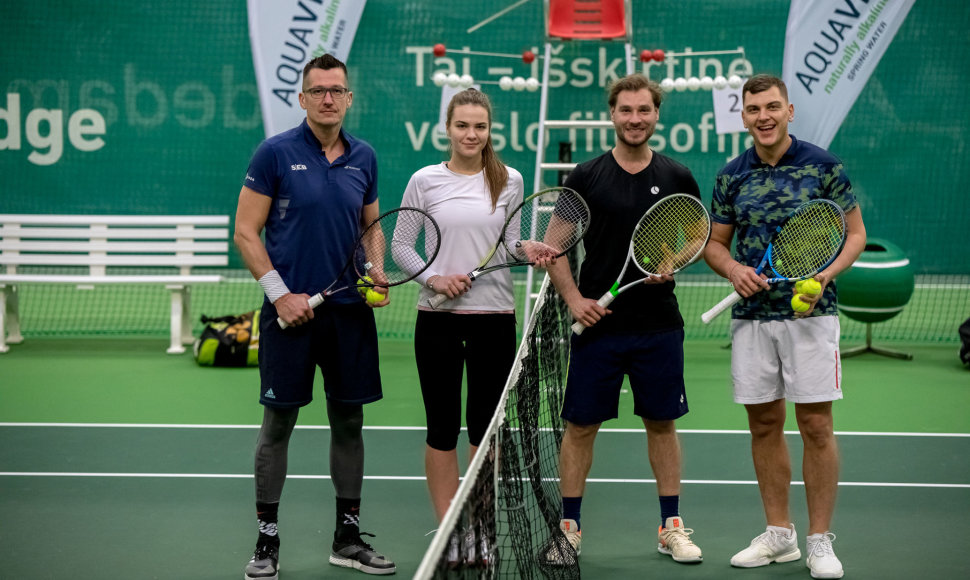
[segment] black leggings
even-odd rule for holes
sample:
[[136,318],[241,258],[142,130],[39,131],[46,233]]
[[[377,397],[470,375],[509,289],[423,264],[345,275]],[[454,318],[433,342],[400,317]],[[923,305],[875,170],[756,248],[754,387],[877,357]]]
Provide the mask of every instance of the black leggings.
[[461,398],[463,369],[467,368],[467,396],[465,417],[470,445],[478,446],[494,413],[514,361],[516,348],[515,315],[510,313],[486,314],[458,314],[446,312],[418,311],[415,333],[415,355],[425,408],[428,431],[426,441],[429,446],[442,452],[456,449],[461,425]]
[[[363,477],[364,445],[362,436],[363,416],[362,406],[344,404],[327,400],[327,409],[330,426],[330,447],[329,458],[331,477],[337,498],[360,499]],[[299,408],[279,409],[266,406],[255,452],[255,476],[256,498],[258,502],[279,503],[286,477],[289,440],[297,420]]]

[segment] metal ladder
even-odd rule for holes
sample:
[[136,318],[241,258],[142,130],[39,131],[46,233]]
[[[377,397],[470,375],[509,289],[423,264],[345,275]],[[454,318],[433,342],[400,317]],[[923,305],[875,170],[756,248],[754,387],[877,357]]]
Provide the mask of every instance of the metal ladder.
[[[551,37],[552,29],[550,5],[556,3],[552,0],[546,0],[547,37],[543,49],[543,67],[540,88],[540,104],[533,191],[538,191],[543,188],[543,173],[547,171],[571,171],[577,163],[547,162],[545,158],[545,130],[613,128],[613,123],[608,120],[547,120],[549,92],[550,63],[553,43],[577,41],[596,41],[597,45],[604,42],[623,40],[626,69],[626,74],[632,74],[634,70],[633,48],[630,36],[630,26],[631,18],[629,1],[625,2],[624,14],[626,35],[622,37],[600,38],[588,30],[574,36],[563,35],[562,31],[556,32],[561,36]],[[526,268],[526,289],[523,310],[523,323],[527,324],[531,314],[531,307],[538,294],[534,289],[535,283],[535,272],[533,268]],[[597,5],[596,1],[587,1],[585,5]]]

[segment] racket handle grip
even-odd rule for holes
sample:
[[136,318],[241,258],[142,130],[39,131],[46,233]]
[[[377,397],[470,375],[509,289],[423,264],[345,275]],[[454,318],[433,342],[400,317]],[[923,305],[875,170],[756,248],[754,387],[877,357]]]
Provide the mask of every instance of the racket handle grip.
[[429,299],[427,303],[433,310],[438,308],[442,304],[448,300],[448,296],[442,293],[441,294],[437,294]]
[[[315,308],[324,302],[322,294],[318,293],[308,298],[308,303],[311,308]],[[285,322],[282,318],[278,318],[277,321],[281,329],[285,329],[289,327],[289,324]]]
[[324,302],[324,297],[319,292],[308,299],[308,303],[311,308],[315,308]]
[[[597,302],[598,305],[604,308],[608,307],[616,297],[616,295],[608,291]],[[578,335],[582,334],[587,327],[577,320],[571,327],[573,332]]]
[[737,302],[740,301],[741,297],[739,293],[735,291],[730,295],[723,299],[716,305],[702,315],[701,319],[706,324],[710,323],[717,316]]

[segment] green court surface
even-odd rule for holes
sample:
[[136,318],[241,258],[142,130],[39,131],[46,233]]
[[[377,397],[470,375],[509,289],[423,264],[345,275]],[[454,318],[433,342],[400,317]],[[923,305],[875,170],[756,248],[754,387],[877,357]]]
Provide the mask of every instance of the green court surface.
[[[261,411],[257,401],[257,370],[197,368],[189,355],[164,355],[164,339],[31,339],[0,356],[0,541],[5,555],[1,578],[238,578],[256,540],[253,509],[252,452]],[[970,372],[958,363],[954,346],[892,345],[915,355],[912,362],[865,355],[843,361],[845,400],[835,404],[842,459],[840,498],[833,529],[848,578],[961,578],[969,568],[970,520]],[[809,578],[804,561],[749,570],[731,569],[728,558],[764,528],[749,452],[743,410],[729,401],[729,352],[719,340],[687,341],[687,376],[691,413],[680,422],[684,454],[682,514],[706,556],[703,565],[681,566],[655,551],[658,509],[641,426],[625,399],[620,418],[604,425],[584,505],[582,572],[584,578]],[[423,481],[423,412],[409,340],[384,340],[381,344],[385,399],[365,408],[367,457],[361,529],[377,534],[373,544],[398,562],[398,577],[412,577],[436,527]],[[281,508],[281,579],[362,577],[360,573],[327,565],[327,551],[333,528],[333,491],[328,479],[325,407],[318,400],[303,410],[291,447],[288,481]],[[801,534],[807,522],[802,485],[792,487],[792,514]],[[800,481],[800,444],[796,433],[789,434],[796,482]]]

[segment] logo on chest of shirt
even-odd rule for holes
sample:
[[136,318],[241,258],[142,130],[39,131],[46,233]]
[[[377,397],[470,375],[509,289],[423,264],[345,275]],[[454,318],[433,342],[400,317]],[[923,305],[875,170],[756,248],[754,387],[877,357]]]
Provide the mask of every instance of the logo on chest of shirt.
[[294,171],[300,171],[307,170],[307,166],[303,164],[295,164],[291,165],[291,170]]
[[361,169],[357,167],[347,165],[346,167],[345,165],[345,169],[357,171],[361,171]]
[[658,195],[660,191],[660,189],[657,185],[653,186],[650,189],[651,194],[656,195]]

